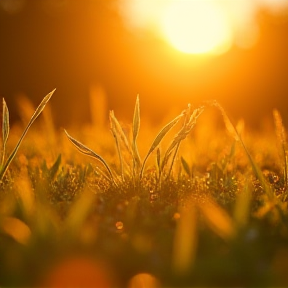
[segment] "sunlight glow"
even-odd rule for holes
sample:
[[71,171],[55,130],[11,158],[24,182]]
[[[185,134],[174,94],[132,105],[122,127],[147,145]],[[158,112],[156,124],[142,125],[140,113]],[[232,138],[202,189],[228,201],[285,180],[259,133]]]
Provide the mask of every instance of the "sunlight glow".
[[199,54],[206,53],[221,54],[227,51],[232,46],[232,32],[230,25],[223,12],[211,1],[173,1],[165,10],[162,22],[164,33],[172,45],[179,50],[185,53]]
[[118,8],[127,26],[138,34],[144,30],[151,32],[163,39],[179,51],[186,53],[205,54],[221,54],[227,51],[234,45],[244,49],[248,49],[254,46],[257,42],[260,32],[259,25],[257,22],[257,14],[260,9],[265,9],[273,13],[287,13],[288,7],[288,0],[119,0]]

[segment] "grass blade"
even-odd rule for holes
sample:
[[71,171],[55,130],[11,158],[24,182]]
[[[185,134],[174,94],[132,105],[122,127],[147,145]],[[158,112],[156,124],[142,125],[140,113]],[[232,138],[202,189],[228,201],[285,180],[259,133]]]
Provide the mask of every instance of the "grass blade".
[[181,117],[182,118],[184,114],[185,113],[183,113],[179,115],[166,125],[163,127],[154,140],[143,162],[141,169],[140,176],[140,180],[142,177],[146,162],[151,153],[155,150],[165,136],[171,129],[173,127],[177,124]]
[[287,187],[288,178],[287,165],[287,138],[285,129],[283,123],[282,118],[278,110],[274,109],[273,112],[274,121],[275,125],[276,133],[279,143],[281,143],[281,146],[284,158],[284,177],[285,187]]
[[106,162],[101,156],[97,154],[92,150],[68,134],[68,133],[64,128],[64,131],[66,135],[72,144],[82,153],[95,159],[96,159],[102,163],[107,170],[109,174],[111,181],[115,184],[114,178],[112,172],[110,168]]
[[137,96],[134,112],[133,119],[132,127],[133,135],[132,150],[133,148],[133,158],[134,166],[136,169],[137,172],[139,168],[141,164],[141,162],[140,157],[137,145],[137,138],[139,133],[140,125],[140,111],[139,96]]
[[123,183],[124,181],[124,166],[123,159],[122,155],[119,141],[115,123],[112,119],[113,111],[110,111],[109,117],[110,123],[110,127],[111,131],[116,143],[117,151],[120,163],[121,172],[121,176]]
[[217,101],[214,101],[210,104],[220,110],[224,120],[224,122],[229,133],[231,133],[235,140],[240,142],[246,154],[254,172],[256,177],[260,182],[264,190],[268,195],[270,199],[273,198],[273,194],[269,185],[268,185],[262,172],[257,165],[252,157],[242,139],[242,138],[226,113],[224,109]]
[[161,163],[160,149],[158,147],[157,149],[157,158],[156,158],[158,170],[160,171]]
[[216,101],[213,101],[210,103],[209,104],[215,107],[221,112],[226,128],[231,135],[233,136],[236,141],[239,141],[239,134],[235,127],[232,123],[230,119],[226,113],[223,107]]
[[192,175],[191,170],[189,166],[189,165],[185,159],[181,156],[181,163],[185,171],[190,178]]
[[170,166],[168,176],[166,177],[169,177],[172,170],[172,167],[181,143],[188,135],[191,131],[192,129],[195,125],[198,118],[202,113],[204,110],[204,106],[200,106],[200,107],[193,110],[192,115],[191,112],[191,108],[190,103],[185,111],[185,117],[184,122],[181,129],[180,130],[176,135],[167,150],[164,156],[164,158],[162,162],[161,169],[163,170],[169,159],[172,154],[173,150],[176,149],[175,153],[174,153],[172,162]]
[[8,158],[4,166],[1,167],[0,174],[0,180],[2,180],[10,164],[14,158],[24,138],[28,131],[31,126],[41,113],[52,96],[56,89],[54,89],[54,90],[45,96],[35,111],[26,127],[14,149]]
[[3,232],[8,235],[12,238],[19,243],[23,245],[27,245],[31,237],[31,231],[29,227],[22,221],[14,217],[12,217],[8,216],[1,220],[0,227],[1,232],[3,233]]
[[3,98],[3,112],[2,127],[2,142],[3,140],[2,147],[2,154],[1,167],[3,166],[4,162],[5,155],[6,145],[8,139],[10,126],[9,123],[9,112],[5,99]]
[[[114,131],[120,141],[118,141],[124,144],[124,146],[129,153],[131,155],[132,155],[132,151],[128,140],[120,124],[115,116],[113,109],[111,112],[110,110],[110,119],[112,124],[113,122],[113,126],[115,130],[116,131]],[[113,131],[112,132],[113,134]]]
[[173,247],[172,262],[172,267],[176,275],[181,276],[188,274],[195,261],[197,251],[199,234],[198,236],[198,213],[197,209],[194,204],[188,203],[186,207],[180,207],[180,217],[177,221],[176,230],[175,230]]
[[3,113],[2,128],[2,132],[3,146],[5,146],[7,142],[8,139],[10,126],[9,125],[9,111],[6,103],[3,97]]
[[49,170],[49,175],[50,179],[54,179],[59,169],[61,162],[61,154],[59,154],[59,157],[58,155],[57,159],[53,165]]
[[201,203],[201,205],[197,205],[202,213],[203,217],[206,221],[206,222],[211,229],[212,230],[221,237],[226,240],[228,240],[232,239],[235,235],[235,229],[233,221],[229,214],[219,205],[211,198],[210,199],[208,198],[205,203]]
[[236,200],[234,210],[234,222],[237,228],[239,229],[244,228],[247,224],[249,219],[252,197],[253,185],[247,179],[243,189],[241,193],[238,194]]

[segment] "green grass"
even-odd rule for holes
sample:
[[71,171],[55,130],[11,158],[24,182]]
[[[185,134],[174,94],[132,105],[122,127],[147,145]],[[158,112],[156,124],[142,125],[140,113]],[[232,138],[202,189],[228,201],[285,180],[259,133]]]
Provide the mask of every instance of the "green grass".
[[[287,148],[286,133],[279,111],[273,111],[275,127],[259,134],[247,131],[240,122],[235,126],[218,102],[209,102],[194,108],[190,105],[166,124],[156,129],[140,121],[140,102],[137,96],[131,127],[123,126],[112,110],[109,115],[110,127],[87,127],[80,132],[71,127],[64,131],[55,131],[47,105],[42,118],[30,127],[43,110],[54,91],[47,95],[36,110],[22,136],[18,125],[10,129],[8,108],[3,100],[2,152],[0,200],[0,287],[61,287],[81,284],[96,287],[135,287],[257,287],[284,287],[288,285],[288,235]],[[214,120],[207,113],[214,109],[223,124],[214,125]],[[22,142],[29,128],[29,136]],[[5,162],[7,152],[9,156]]]

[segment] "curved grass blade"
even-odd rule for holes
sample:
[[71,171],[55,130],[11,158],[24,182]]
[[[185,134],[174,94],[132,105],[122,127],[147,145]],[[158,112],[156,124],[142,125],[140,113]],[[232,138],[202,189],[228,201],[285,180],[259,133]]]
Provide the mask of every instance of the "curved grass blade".
[[279,143],[281,143],[281,146],[284,159],[284,179],[285,187],[287,187],[288,178],[287,165],[287,137],[285,128],[283,124],[282,118],[279,111],[275,109],[273,110],[273,114],[274,120],[276,133]]
[[123,182],[124,180],[124,168],[123,159],[120,147],[120,145],[117,132],[116,133],[116,129],[114,121],[113,122],[112,117],[113,111],[110,111],[109,117],[110,123],[110,127],[111,131],[116,143],[117,150],[120,163],[121,173],[121,177]]
[[188,107],[185,111],[185,117],[183,125],[179,132],[177,133],[172,142],[168,148],[164,156],[164,158],[162,162],[161,169],[163,170],[169,159],[172,154],[172,150],[176,149],[174,155],[173,154],[173,159],[168,172],[167,177],[169,177],[171,173],[173,164],[180,146],[180,144],[188,135],[191,131],[192,129],[195,125],[198,118],[202,113],[204,110],[204,106],[201,106],[193,110],[192,115],[191,112],[191,108],[190,103]]
[[[130,145],[128,140],[120,124],[115,116],[113,109],[111,112],[110,110],[110,119],[113,124],[115,129],[115,134],[120,137],[119,138],[124,145],[128,152],[132,155],[132,153]],[[112,132],[113,134],[113,131]]]
[[213,231],[225,240],[232,240],[235,235],[236,230],[234,225],[233,220],[227,212],[211,198],[210,199],[208,198],[205,202],[198,206],[205,221],[211,229]]
[[4,162],[5,153],[6,149],[6,144],[8,139],[10,127],[9,124],[9,111],[5,100],[3,97],[3,102],[2,127],[2,142],[3,140],[2,147],[2,152],[1,167],[3,166]]
[[232,123],[230,119],[226,113],[223,107],[215,100],[214,101],[208,102],[207,103],[212,106],[216,107],[221,113],[224,121],[225,126],[229,133],[233,136],[236,141],[239,141],[239,134],[235,127]]
[[256,177],[260,182],[264,190],[268,195],[270,199],[273,197],[273,194],[269,185],[268,185],[262,172],[258,166],[255,162],[247,148],[242,138],[226,113],[223,107],[215,100],[210,103],[209,104],[217,108],[221,113],[224,120],[224,122],[229,133],[231,133],[235,140],[240,142],[246,154],[254,172]]
[[132,144],[133,154],[133,159],[134,167],[136,167],[137,172],[139,168],[141,164],[141,162],[140,157],[137,145],[137,138],[139,133],[140,127],[140,111],[139,96],[137,96],[134,112],[133,119],[132,127],[133,133],[133,140]]
[[114,180],[112,172],[110,168],[106,162],[102,157],[97,154],[92,150],[68,134],[68,133],[64,128],[64,131],[66,135],[70,141],[78,150],[79,151],[84,154],[98,160],[99,161],[104,165],[108,172],[111,180],[114,184],[116,184]]
[[157,154],[156,161],[158,169],[159,170],[160,170],[161,162],[160,150],[161,149],[157,148]]
[[3,232],[8,235],[12,238],[19,243],[23,245],[27,245],[31,237],[31,231],[29,227],[22,221],[14,217],[12,217],[8,216],[1,220],[1,224],[0,229],[3,234]]
[[120,161],[121,173],[122,181],[124,181],[125,169],[125,167],[128,171],[131,165],[127,165],[124,157],[123,156],[124,151],[121,149],[123,146],[132,157],[134,156],[127,138],[120,124],[114,114],[114,113],[113,109],[110,113],[109,117],[110,121],[110,128],[113,136],[115,140],[119,159]]
[[[151,153],[154,151],[161,142],[165,135],[170,131],[172,127],[176,125],[180,119],[181,118],[183,117],[184,113],[183,113],[179,115],[166,125],[163,127],[154,140],[143,162],[141,169],[140,175],[140,179],[142,178],[146,162]],[[159,162],[160,164],[160,161]]]
[[1,167],[0,174],[0,180],[2,180],[8,168],[16,154],[24,138],[28,131],[31,126],[41,113],[52,96],[56,89],[54,89],[54,90],[45,96],[35,111],[26,127],[14,149],[8,158],[4,166]]

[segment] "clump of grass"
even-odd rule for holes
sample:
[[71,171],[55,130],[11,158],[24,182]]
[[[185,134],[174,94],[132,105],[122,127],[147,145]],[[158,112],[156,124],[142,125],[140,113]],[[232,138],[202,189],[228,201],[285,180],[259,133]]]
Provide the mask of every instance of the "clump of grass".
[[4,99],[3,100],[3,110],[2,131],[2,155],[1,159],[0,176],[0,181],[2,181],[5,174],[16,154],[22,142],[28,131],[31,126],[41,113],[52,96],[56,89],[54,89],[54,90],[45,96],[35,111],[26,127],[23,132],[18,142],[6,161],[5,163],[5,159],[6,145],[8,139],[10,126],[9,125],[9,112],[8,108]]
[[[134,183],[138,183],[142,179],[147,160],[151,154],[160,144],[167,133],[177,124],[180,119],[184,117],[184,121],[180,130],[175,136],[172,142],[165,153],[162,162],[160,155],[160,149],[157,150],[157,161],[159,169],[159,180],[161,179],[164,169],[168,163],[171,156],[172,158],[166,178],[170,177],[174,162],[180,146],[180,144],[187,136],[189,134],[196,123],[197,119],[204,110],[204,106],[192,110],[191,105],[180,114],[162,128],[153,141],[142,163],[141,158],[139,154],[137,140],[140,128],[140,106],[139,97],[137,96],[134,112],[132,126],[132,142],[129,141],[122,128],[113,111],[111,111],[109,115],[111,131],[115,141],[120,165],[120,179],[124,182],[127,174],[128,178],[132,178]],[[110,180],[116,186],[119,181],[119,176],[114,176],[116,172],[113,173],[111,169],[103,158],[77,140],[70,136],[66,130],[65,131],[68,138],[80,152],[96,159],[102,163],[108,172]],[[125,153],[129,155],[132,159],[132,163],[127,163],[124,156]]]

